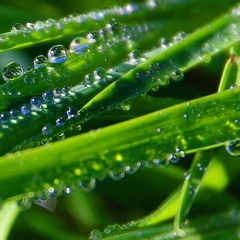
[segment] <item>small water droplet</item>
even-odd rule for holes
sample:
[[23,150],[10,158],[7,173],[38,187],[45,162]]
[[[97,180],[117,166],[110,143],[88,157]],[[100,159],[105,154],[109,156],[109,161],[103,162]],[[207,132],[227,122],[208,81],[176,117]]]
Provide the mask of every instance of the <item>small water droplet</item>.
[[232,141],[226,144],[226,151],[232,156],[240,156],[240,140],[235,140],[237,141]]
[[60,97],[62,93],[62,92],[61,88],[55,88],[53,91],[54,97]]
[[71,107],[69,107],[66,113],[68,118],[68,119],[72,119],[76,117],[77,111],[75,108]]
[[104,79],[106,76],[106,70],[104,68],[100,67],[98,67],[94,72],[94,76],[96,80]]
[[81,55],[79,54],[83,54],[89,51],[90,49],[89,41],[85,38],[81,37],[79,37],[75,38],[70,44],[70,48],[68,49],[72,52]]
[[27,31],[29,31],[30,29],[30,31],[34,30],[34,24],[29,22],[27,23],[26,24]]
[[12,27],[12,31],[25,31],[26,27],[25,29],[25,26],[19,23],[15,23]]
[[122,103],[121,104],[121,109],[125,111],[129,111],[131,108],[131,102],[127,101],[126,101]]
[[88,85],[92,85],[95,81],[95,79],[94,74],[90,73],[85,75],[85,80]]
[[89,180],[85,180],[78,182],[78,185],[84,192],[88,193],[92,191],[96,187],[97,181],[97,180],[93,178]]
[[8,112],[4,112],[0,115],[0,119],[1,123],[6,124],[8,123],[11,117],[10,113]]
[[105,27],[107,31],[109,31],[113,33],[117,33],[121,28],[121,26],[116,19],[112,19],[107,25],[106,23],[106,27]]
[[86,36],[87,40],[91,43],[95,43],[97,40],[98,38],[99,40],[99,34],[97,32],[93,31],[91,32]]
[[163,38],[161,39],[160,40],[160,47],[164,48],[168,48],[168,46],[169,42],[170,42],[168,38]]
[[129,55],[129,60],[132,62],[137,62],[143,58],[143,57],[142,53],[138,50],[133,50]]
[[38,68],[42,68],[46,66],[48,62],[48,61],[47,57],[43,55],[41,55],[37,56],[34,60],[34,67],[38,69]]
[[201,163],[197,163],[197,168],[198,166],[199,171],[204,171],[205,169]]
[[66,61],[67,59],[67,49],[62,45],[55,45],[49,49],[48,54],[48,60],[52,63],[62,63]]
[[161,128],[157,128],[157,132],[160,133],[162,132],[162,129]]
[[2,72],[2,76],[5,81],[12,80],[23,75],[23,69],[19,64],[14,62],[12,62],[8,63],[3,69]]
[[38,109],[42,108],[42,98],[38,96],[34,96],[36,97],[31,98],[30,103],[33,107],[40,108]]
[[64,126],[66,123],[66,119],[62,117],[60,119],[59,117],[56,121],[56,125],[59,127]]
[[91,231],[89,239],[94,240],[100,240],[102,237],[102,232],[100,231],[101,230],[95,229]]
[[45,25],[44,22],[40,21],[37,21],[34,25],[35,30],[39,31],[44,29]]
[[64,190],[65,193],[69,195],[70,194],[72,193],[72,189],[70,187],[66,187]]
[[21,110],[22,114],[27,115],[29,115],[31,112],[31,106],[29,104],[25,104],[21,106]]
[[171,75],[174,81],[181,81],[183,79],[184,75],[182,71],[180,70],[182,69],[179,69],[173,72],[172,73]]
[[54,95],[52,90],[48,90],[44,93],[43,93],[42,97],[44,101],[45,100],[47,102],[53,100]]
[[51,28],[55,26],[56,22],[54,19],[48,19],[48,21],[47,19],[45,23],[46,27]]
[[42,134],[46,136],[50,136],[51,135],[54,133],[54,126],[52,124],[49,124],[45,125],[42,129]]
[[110,170],[108,173],[109,177],[113,180],[115,181],[119,181],[123,179],[125,176],[125,172],[124,172],[117,170]]

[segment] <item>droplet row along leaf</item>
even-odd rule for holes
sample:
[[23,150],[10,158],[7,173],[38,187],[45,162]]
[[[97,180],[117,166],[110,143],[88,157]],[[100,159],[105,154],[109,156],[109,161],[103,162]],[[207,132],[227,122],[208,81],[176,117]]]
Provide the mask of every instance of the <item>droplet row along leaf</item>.
[[[14,24],[11,31],[0,35],[0,51],[6,51],[10,49],[31,45],[39,42],[48,41],[51,39],[61,38],[65,36],[75,35],[77,33],[82,33],[86,32],[90,29],[95,30],[102,28],[114,18],[116,18],[122,22],[128,23],[132,21],[144,22],[144,18],[155,19],[160,16],[164,19],[168,19],[171,14],[171,22],[174,15],[178,20],[178,25],[181,21],[182,17],[179,17],[179,12],[183,9],[190,9],[194,10],[188,12],[190,18],[195,12],[196,6],[187,0],[179,2],[175,2],[152,0],[141,3],[130,3],[123,6],[117,6],[104,10],[87,13],[88,14],[72,15],[58,20],[52,19],[48,19],[45,21],[37,21],[34,23],[27,23],[25,25],[18,23]],[[205,13],[209,11],[208,5],[199,3],[198,8],[201,4],[201,10],[205,9]],[[207,1],[209,5],[214,4],[210,1]],[[224,7],[219,4],[219,9]],[[212,8],[211,9],[211,15],[212,13]]]
[[[1,96],[0,94],[1,105],[0,109],[3,110],[12,106],[16,106],[16,104],[24,99],[28,98],[34,94],[41,94],[50,88],[68,86],[73,86],[83,81],[86,74],[93,72],[97,66],[109,68],[119,63],[127,58],[128,53],[135,48],[146,49],[154,46],[151,42],[160,36],[159,30],[159,23],[148,23],[150,24],[138,25],[131,25],[131,27],[122,26],[122,28],[118,30],[117,39],[110,33],[105,31],[95,32],[90,32],[85,39],[80,37],[73,40],[70,45],[69,51],[61,45],[55,46],[49,49],[48,58],[43,55],[37,56],[34,60],[34,68],[30,68],[25,71],[23,69],[18,63],[10,63],[4,68],[2,73],[3,77],[7,82],[0,87]],[[88,42],[89,48],[83,52],[76,51],[77,46],[85,46]],[[143,35],[142,41],[136,41]],[[92,38],[94,34],[97,36],[96,40]],[[62,62],[57,61],[55,61],[60,58]],[[76,41],[81,41],[78,45]]]
[[[216,94],[181,104],[141,117],[99,130],[94,131],[41,147],[11,154],[2,157],[0,162],[2,171],[0,178],[1,184],[0,188],[1,196],[4,200],[21,194],[26,194],[30,192],[35,192],[34,198],[38,198],[44,189],[51,195],[52,188],[62,190],[70,186],[80,185],[92,179],[96,179],[100,180],[112,174],[120,175],[131,169],[135,169],[139,162],[144,166],[149,166],[163,164],[167,164],[186,154],[207,148],[211,148],[224,145],[230,139],[236,139],[239,137],[240,129],[236,120],[239,119],[239,110],[238,101],[240,94],[240,89],[236,88],[233,92],[229,90],[222,93]],[[117,130],[119,133],[117,139],[114,135]],[[16,185],[16,181],[21,182],[21,186]],[[184,114],[188,114],[188,119],[184,118]],[[217,124],[219,131],[214,128]],[[230,114],[224,114],[226,110]],[[213,114],[218,117],[213,118]],[[161,128],[161,133],[157,130]],[[221,102],[217,103],[220,98]]]
[[[237,23],[236,17],[229,14],[224,18],[218,19],[211,24],[211,28],[207,26],[196,32],[188,37],[182,37],[176,41],[170,44],[168,48],[161,48],[145,54],[138,54],[139,59],[125,63],[115,68],[117,75],[112,79],[106,83],[105,90],[102,90],[103,86],[102,84],[99,89],[94,86],[93,91],[90,90],[88,96],[84,95],[84,104],[78,100],[80,96],[66,100],[58,106],[58,102],[50,106],[51,111],[60,111],[59,117],[63,116],[70,104],[80,111],[77,120],[78,125],[88,119],[108,109],[111,109],[118,105],[122,102],[134,97],[146,91],[159,84],[164,85],[168,84],[170,76],[178,80],[182,78],[182,73],[179,67],[185,66],[185,70],[204,60],[202,56],[207,54],[210,56],[215,54],[221,50],[230,46],[238,40],[238,35],[232,31],[232,22]],[[34,114],[32,119],[28,115],[27,122],[21,121],[24,126],[28,125],[32,121],[34,122],[46,115],[45,124],[55,124],[56,118],[54,114],[50,115],[48,109]],[[16,130],[16,128],[21,129],[26,132],[25,128],[16,125],[12,128],[4,128],[1,140],[4,141],[11,136],[10,132]],[[45,129],[44,125],[32,129],[27,135],[31,137],[30,142],[34,139],[37,140],[36,136],[42,128]],[[17,144],[22,144],[24,140],[14,138],[8,146],[8,151]],[[60,128],[54,133],[61,134],[64,129]],[[120,74],[122,75],[118,80],[106,88],[111,82],[116,80]],[[42,135],[50,136],[54,129]],[[212,28],[217,30],[216,34],[211,34]],[[222,42],[223,34],[224,38],[229,40]],[[71,70],[71,64],[66,66]],[[28,143],[23,145],[24,147],[29,146]],[[177,48],[177,54],[173,54]],[[5,121],[5,114],[2,119]],[[133,54],[129,56],[133,59]],[[79,93],[83,93],[81,88]],[[3,148],[3,153],[7,150]],[[97,94],[100,90],[103,92]],[[44,124],[42,119],[41,123]],[[196,37],[198,40],[196,43]],[[142,56],[144,57],[142,61]]]

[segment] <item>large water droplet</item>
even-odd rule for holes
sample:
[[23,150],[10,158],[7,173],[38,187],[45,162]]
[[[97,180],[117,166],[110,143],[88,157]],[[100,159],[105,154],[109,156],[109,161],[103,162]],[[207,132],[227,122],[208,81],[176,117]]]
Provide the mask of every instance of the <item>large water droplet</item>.
[[17,63],[13,62],[8,63],[3,69],[2,72],[2,76],[5,81],[12,80],[18,77],[22,76],[23,72],[23,68]]
[[69,50],[74,53],[79,54],[83,54],[87,52],[88,50],[89,52],[90,46],[88,40],[82,37],[78,37],[76,38],[72,41],[70,45],[70,49]]
[[41,68],[45,67],[48,61],[47,57],[43,55],[41,55],[37,56],[34,60],[34,67],[37,68]]
[[62,63],[66,61],[67,59],[67,49],[62,45],[56,45],[52,47],[51,47],[48,52],[48,58],[50,62],[55,63]]
[[235,156],[240,156],[240,140],[235,140],[237,141],[233,141],[226,144],[226,150],[230,155]]

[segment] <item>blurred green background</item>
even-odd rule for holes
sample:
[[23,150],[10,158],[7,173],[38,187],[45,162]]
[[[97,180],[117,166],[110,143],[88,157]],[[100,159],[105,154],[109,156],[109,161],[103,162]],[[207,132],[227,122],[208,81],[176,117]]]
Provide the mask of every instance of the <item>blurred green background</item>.
[[[69,195],[64,195],[58,199],[56,209],[52,212],[34,204],[30,210],[21,212],[12,229],[9,239],[87,239],[91,230],[96,228],[102,229],[109,224],[124,223],[145,216],[155,209],[184,179],[183,174],[189,168],[192,156],[187,156],[176,166],[171,166],[165,169],[158,168],[142,169],[136,174],[132,176],[126,176],[122,181],[115,181],[108,179],[98,183],[96,190],[87,194],[78,189]],[[57,19],[72,14],[107,8],[117,4],[124,4],[128,1],[119,0],[115,1],[107,1],[91,0],[87,1],[75,0],[62,1],[54,0],[31,1],[1,0],[0,7],[0,33],[10,31],[13,23],[21,23],[34,22],[51,18]],[[240,178],[237,173],[240,166],[240,158],[233,158],[226,154],[224,149],[219,149],[216,154],[215,161],[219,163],[221,171],[213,170],[212,175],[213,180],[216,176],[220,180],[215,184],[221,185],[221,173],[227,178],[227,184],[218,190],[210,186],[201,192],[190,216],[197,216],[205,211],[207,213],[217,210],[224,210],[238,202],[240,197],[238,185]],[[227,51],[212,59],[211,63],[206,63],[187,73],[183,81],[172,84],[155,92],[150,92],[149,95],[160,98],[165,97],[187,100],[216,92],[223,67],[229,55]],[[190,32],[227,10],[239,1],[197,1],[192,1],[195,19],[189,19],[189,25],[184,29],[178,29],[178,26],[173,26],[172,32],[185,31]],[[23,66],[33,65],[33,58],[39,54],[45,54],[50,46],[54,43],[69,44],[71,38],[57,40],[44,44],[39,44],[30,48],[11,51],[0,54],[0,67],[11,61],[21,62]],[[104,119],[92,122],[83,127],[83,131],[88,131],[93,128],[98,128],[113,123],[105,118]],[[179,9],[179,18],[187,17],[189,9]],[[202,11],[200,2],[209,6],[209,11]],[[169,18],[173,14],[169,12]]]

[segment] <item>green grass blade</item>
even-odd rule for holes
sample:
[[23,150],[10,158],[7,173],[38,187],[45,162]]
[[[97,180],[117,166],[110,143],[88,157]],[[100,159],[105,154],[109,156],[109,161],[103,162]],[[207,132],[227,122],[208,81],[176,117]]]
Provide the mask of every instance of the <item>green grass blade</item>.
[[3,206],[0,211],[0,239],[5,240],[6,240],[14,222],[20,211],[20,209],[17,205],[16,202],[9,202]]

